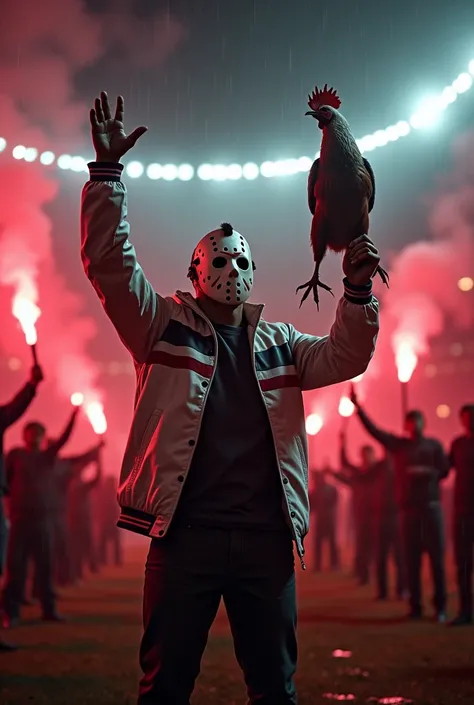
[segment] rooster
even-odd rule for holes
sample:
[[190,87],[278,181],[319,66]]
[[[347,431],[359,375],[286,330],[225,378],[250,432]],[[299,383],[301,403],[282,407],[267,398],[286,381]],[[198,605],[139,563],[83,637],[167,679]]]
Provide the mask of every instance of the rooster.
[[[332,293],[331,288],[319,280],[319,268],[328,248],[336,252],[345,251],[353,239],[369,232],[369,214],[374,205],[375,195],[375,183],[373,171],[368,161],[363,157],[351,132],[349,124],[338,110],[341,102],[335,90],[326,86],[321,91],[317,87],[307,99],[310,110],[305,114],[316,119],[323,134],[320,154],[320,158],[315,160],[310,170],[308,181],[308,206],[313,215],[310,238],[315,264],[313,277],[295,291],[306,289],[300,304],[300,308],[312,290],[315,303],[319,309],[318,286]],[[378,266],[377,272],[388,287],[388,273]]]

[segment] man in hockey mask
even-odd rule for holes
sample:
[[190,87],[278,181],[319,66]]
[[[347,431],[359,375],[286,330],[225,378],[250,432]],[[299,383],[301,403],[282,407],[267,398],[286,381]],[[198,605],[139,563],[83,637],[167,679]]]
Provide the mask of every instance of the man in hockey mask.
[[235,317],[232,310],[239,307],[249,299],[253,286],[253,274],[255,270],[255,265],[252,259],[250,247],[246,239],[228,223],[222,223],[221,227],[206,234],[199,242],[194,251],[188,275],[193,283],[197,300],[204,312],[209,311],[212,320],[214,315],[219,311],[219,318],[226,318],[229,322],[239,320],[240,316]]
[[244,674],[251,705],[290,705],[297,702],[293,678],[297,659],[294,548],[304,567],[304,541],[309,521],[307,447],[302,392],[340,383],[364,372],[372,355],[378,328],[378,303],[372,295],[371,282],[380,258],[376,247],[365,234],[356,240],[343,258],[344,290],[330,334],[322,337],[300,333],[290,324],[264,321],[263,305],[250,303],[255,269],[247,240],[227,223],[205,235],[195,247],[188,272],[195,293],[178,291],[172,296],[160,296],[144,273],[131,242],[121,158],[147,130],[144,126],[125,134],[123,97],[118,98],[114,116],[105,92],[96,100],[90,116],[96,161],[89,164],[90,176],[82,195],[82,259],[86,273],[135,364],[137,379],[134,416],[117,489],[121,511],[119,526],[152,538],[146,569],[144,593],[144,631],[140,652],[142,676],[137,704],[168,703],[189,704],[210,629],[223,598],[231,625],[237,657]]

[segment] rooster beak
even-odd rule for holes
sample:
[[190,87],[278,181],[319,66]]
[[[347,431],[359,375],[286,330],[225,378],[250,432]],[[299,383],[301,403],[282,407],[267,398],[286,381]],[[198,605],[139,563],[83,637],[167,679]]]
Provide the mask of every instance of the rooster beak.
[[318,116],[318,112],[316,111],[309,111],[305,113],[305,116],[311,116],[315,118],[319,117]]

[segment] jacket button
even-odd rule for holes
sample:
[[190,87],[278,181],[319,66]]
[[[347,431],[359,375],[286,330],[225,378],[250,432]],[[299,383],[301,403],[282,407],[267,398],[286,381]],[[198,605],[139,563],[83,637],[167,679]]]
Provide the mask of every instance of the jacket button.
[[158,533],[159,537],[160,536],[164,535],[164,530],[160,530]]
[[288,478],[284,477],[283,479],[283,483],[286,484],[288,484],[289,480],[288,482]]
[[290,515],[293,519],[296,515],[296,514],[293,510],[290,514]]
[[195,445],[195,441],[196,440],[192,439],[188,441],[189,446],[193,446]]
[[211,349],[207,351],[207,355],[209,356],[213,356],[213,349]]
[[203,381],[202,383],[202,387],[204,388],[208,387],[208,383],[207,381]]
[[184,477],[183,475],[179,475],[178,478],[177,478],[179,482],[183,482],[184,481]]

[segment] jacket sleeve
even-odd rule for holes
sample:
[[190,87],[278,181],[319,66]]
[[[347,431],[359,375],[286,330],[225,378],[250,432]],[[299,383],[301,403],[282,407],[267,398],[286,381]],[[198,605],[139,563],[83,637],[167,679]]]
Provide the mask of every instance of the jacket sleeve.
[[163,332],[170,318],[169,303],[155,292],[137,260],[135,250],[129,239],[130,227],[127,218],[127,191],[120,178],[123,166],[118,164],[89,163],[90,180],[84,187],[82,194],[81,213],[81,256],[85,272],[97,293],[105,311],[118,333],[122,341],[137,362],[145,362],[154,342]]
[[0,427],[1,431],[5,430],[19,419],[26,411],[34,398],[36,394],[36,386],[29,381],[17,394],[10,402],[4,405],[0,406]]
[[367,432],[387,450],[390,452],[396,452],[402,448],[405,444],[405,439],[396,435],[379,428],[361,407],[357,407],[357,414]]
[[290,325],[290,343],[302,391],[312,390],[349,380],[365,372],[372,357],[379,328],[379,307],[377,299],[370,294],[357,303],[348,293],[348,286],[345,282],[345,294],[338,305],[335,321],[328,336],[320,338],[298,332]]

